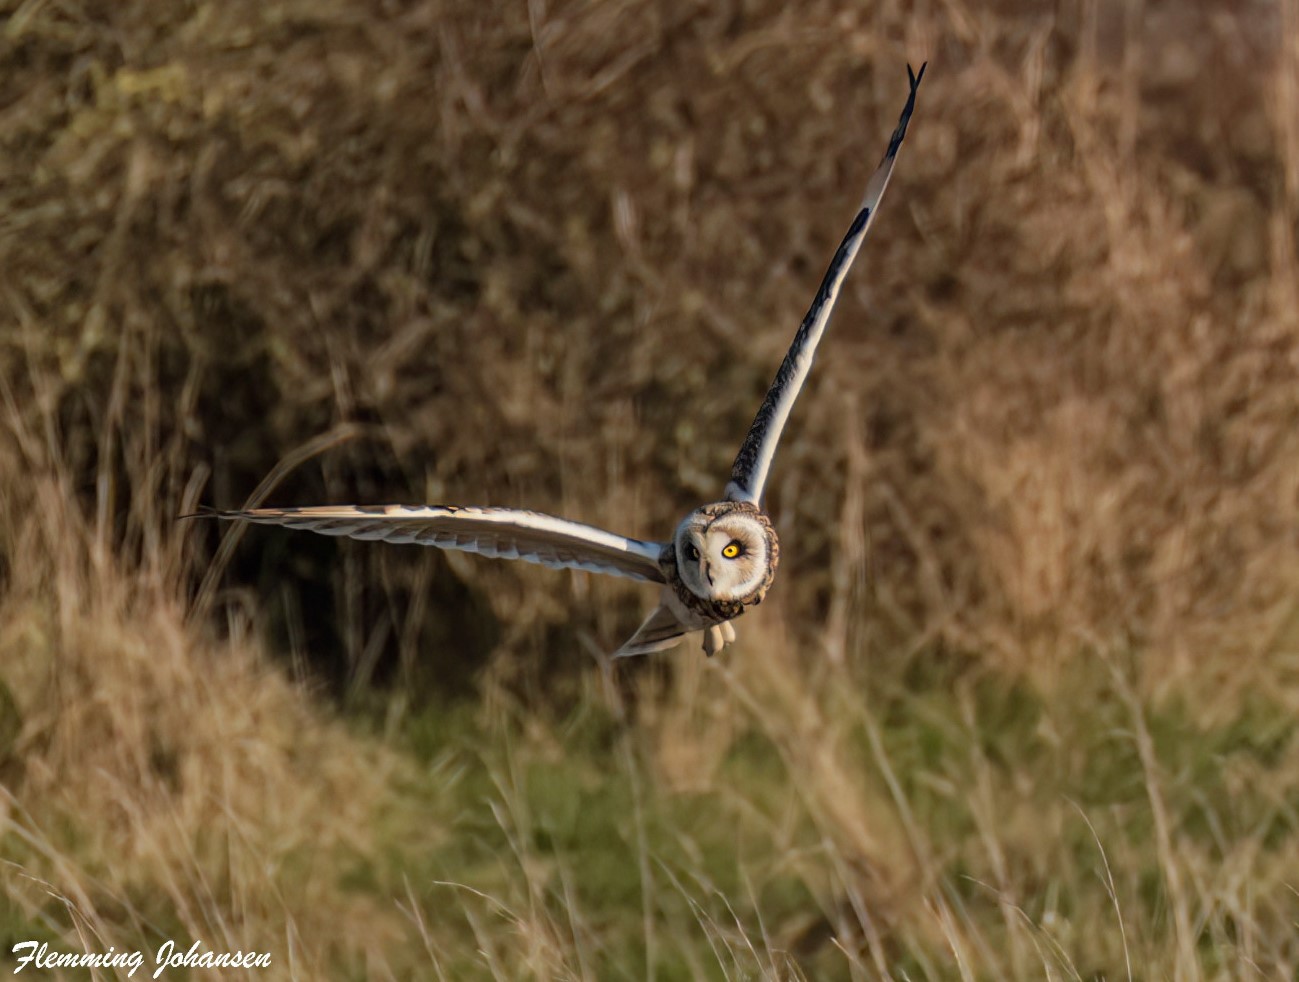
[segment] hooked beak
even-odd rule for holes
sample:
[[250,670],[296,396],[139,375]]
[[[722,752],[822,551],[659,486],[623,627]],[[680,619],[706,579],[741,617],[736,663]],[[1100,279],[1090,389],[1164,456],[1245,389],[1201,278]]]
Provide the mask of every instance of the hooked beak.
[[714,584],[714,580],[711,571],[711,565],[704,559],[703,564],[704,574],[710,586]]

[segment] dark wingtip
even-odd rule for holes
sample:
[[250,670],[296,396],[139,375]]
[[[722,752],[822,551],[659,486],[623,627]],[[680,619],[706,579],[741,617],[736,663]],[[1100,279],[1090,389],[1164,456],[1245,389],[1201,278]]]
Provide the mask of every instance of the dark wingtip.
[[892,136],[885,157],[891,157],[895,156],[905,136],[908,124],[914,109],[917,91],[926,69],[928,62],[923,62],[919,73],[914,72],[910,64],[907,65],[910,89],[908,98],[900,117],[898,124]]
[[195,518],[221,518],[226,517],[226,513],[220,510],[210,506],[200,505],[198,511],[177,516],[177,521]]

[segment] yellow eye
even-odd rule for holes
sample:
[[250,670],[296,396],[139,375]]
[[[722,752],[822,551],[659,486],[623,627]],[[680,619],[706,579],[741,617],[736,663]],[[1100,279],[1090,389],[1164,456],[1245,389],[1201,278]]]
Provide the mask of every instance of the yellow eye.
[[742,551],[742,547],[739,542],[733,540],[723,548],[722,555],[726,558],[733,559],[739,556]]

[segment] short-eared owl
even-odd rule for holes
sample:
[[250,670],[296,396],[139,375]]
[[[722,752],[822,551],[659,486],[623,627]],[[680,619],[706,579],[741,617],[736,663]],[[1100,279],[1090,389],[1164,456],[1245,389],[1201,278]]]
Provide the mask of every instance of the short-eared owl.
[[704,650],[710,655],[736,639],[731,621],[762,600],[773,581],[779,558],[778,537],[760,502],[781,433],[806,378],[845,277],[873,221],[906,132],[925,65],[917,75],[908,67],[910,92],[883,159],[869,181],[862,204],[834,256],[813,301],[737,455],[723,500],[698,507],[679,524],[670,542],[643,541],[549,515],[506,508],[389,505],[265,508],[211,513],[220,518],[286,526],[336,536],[418,544],[621,576],[664,585],[659,605],[614,656],[638,655],[671,648],[688,632],[704,630]]

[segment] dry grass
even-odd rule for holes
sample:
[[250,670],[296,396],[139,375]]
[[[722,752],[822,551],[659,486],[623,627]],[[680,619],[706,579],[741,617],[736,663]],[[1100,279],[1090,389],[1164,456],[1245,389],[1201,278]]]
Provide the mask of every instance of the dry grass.
[[200,939],[217,950],[275,949],[281,966],[272,977],[319,976],[346,966],[384,968],[406,922],[398,912],[347,886],[349,877],[385,875],[377,858],[391,833],[435,844],[442,830],[394,804],[393,790],[411,773],[398,757],[327,718],[307,689],[264,660],[245,619],[232,607],[224,641],[185,621],[183,562],[174,548],[153,552],[149,563],[125,567],[85,515],[56,446],[31,431],[12,401],[8,403],[6,473],[25,477],[7,485],[2,535],[8,564],[0,610],[0,710],[7,714],[0,732],[0,825],[4,830],[4,936],[10,945],[32,937],[96,951],[155,948],[166,939]]
[[[0,696],[4,937],[147,946],[170,932],[277,952],[276,975],[495,977],[1293,977],[1295,852],[1299,454],[1299,9],[1294,0],[1227,13],[1210,4],[1069,2],[1028,14],[1011,4],[674,6],[649,3],[50,3],[0,3]],[[529,505],[650,537],[713,495],[898,109],[906,60],[932,62],[902,164],[778,460],[769,502],[788,548],[777,592],[720,665],[683,657],[605,677],[589,658],[632,630],[647,598],[630,587],[502,564],[260,532],[212,566],[217,530],[173,521],[199,499],[233,506],[286,458],[307,458],[273,492],[277,501],[420,500]]]

